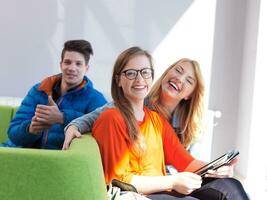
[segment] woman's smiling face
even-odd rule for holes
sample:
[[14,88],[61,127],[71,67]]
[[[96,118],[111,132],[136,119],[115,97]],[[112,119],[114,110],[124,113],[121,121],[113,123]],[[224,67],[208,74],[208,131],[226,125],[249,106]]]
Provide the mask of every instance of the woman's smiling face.
[[172,67],[163,79],[162,82],[162,92],[166,95],[167,95],[171,98],[179,100],[185,99],[185,100],[189,99],[194,90],[196,86],[197,82],[195,75],[194,67],[193,67],[192,63],[188,62],[181,62]]
[[[147,95],[151,87],[153,81],[152,76],[147,76],[151,71],[151,65],[149,59],[144,55],[137,55],[128,61],[119,77],[118,78],[118,86],[122,88],[124,95],[130,102],[135,101],[139,101],[140,99],[142,102]],[[131,69],[132,69],[134,74],[138,70],[137,75],[135,79],[130,80],[124,72]],[[150,78],[145,78],[148,77]]]

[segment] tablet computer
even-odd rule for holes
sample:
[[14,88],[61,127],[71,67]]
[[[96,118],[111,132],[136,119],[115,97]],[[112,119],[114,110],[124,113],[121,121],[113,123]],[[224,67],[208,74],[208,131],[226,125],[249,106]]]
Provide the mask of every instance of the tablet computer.
[[204,176],[207,172],[209,170],[215,170],[224,165],[226,165],[230,163],[239,153],[238,151],[234,150],[233,150],[224,154],[211,162],[207,164],[195,171],[193,172],[201,176]]

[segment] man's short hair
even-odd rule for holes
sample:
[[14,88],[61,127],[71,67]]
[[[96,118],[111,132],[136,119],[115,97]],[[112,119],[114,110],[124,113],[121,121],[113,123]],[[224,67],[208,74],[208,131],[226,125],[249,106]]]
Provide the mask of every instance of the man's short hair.
[[63,61],[65,52],[68,51],[72,51],[80,53],[84,56],[85,61],[86,65],[89,63],[90,55],[93,55],[93,50],[91,45],[88,41],[84,40],[69,40],[64,43],[64,47],[61,54],[61,62]]

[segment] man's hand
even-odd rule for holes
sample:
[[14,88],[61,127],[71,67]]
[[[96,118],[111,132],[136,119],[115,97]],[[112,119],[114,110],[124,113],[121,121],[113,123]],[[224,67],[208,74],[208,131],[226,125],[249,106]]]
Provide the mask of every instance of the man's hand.
[[32,134],[37,134],[43,131],[47,130],[52,126],[49,124],[45,124],[41,122],[40,123],[37,119],[35,115],[32,119],[31,123],[29,127],[29,132]]
[[49,104],[48,105],[44,105],[38,104],[36,108],[35,115],[37,121],[44,124],[49,124],[51,125],[56,123],[63,124],[64,122],[63,113],[61,112],[60,111],[57,105],[53,100],[51,96],[49,96],[48,99]]
[[69,126],[65,133],[65,138],[63,146],[63,148],[61,149],[65,150],[69,149],[69,145],[70,145],[72,140],[76,137],[79,138],[82,136],[80,132],[78,130],[76,126],[72,125],[70,126]]

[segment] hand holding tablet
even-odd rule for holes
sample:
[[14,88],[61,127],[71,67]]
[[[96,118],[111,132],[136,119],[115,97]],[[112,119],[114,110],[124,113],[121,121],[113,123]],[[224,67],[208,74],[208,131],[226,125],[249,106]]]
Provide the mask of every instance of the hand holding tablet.
[[208,170],[215,170],[225,165],[230,164],[230,162],[240,153],[237,151],[233,150],[228,152],[211,162],[195,171],[193,172],[203,177],[206,173],[207,175]]

